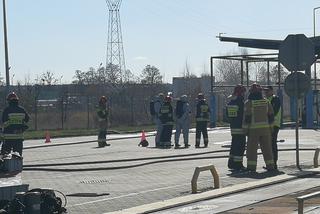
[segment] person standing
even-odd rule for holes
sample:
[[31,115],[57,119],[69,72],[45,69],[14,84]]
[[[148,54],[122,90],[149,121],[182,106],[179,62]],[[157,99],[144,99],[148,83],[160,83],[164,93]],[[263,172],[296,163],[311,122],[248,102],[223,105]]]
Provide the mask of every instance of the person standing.
[[196,107],[196,141],[195,146],[196,148],[200,148],[201,133],[202,133],[204,140],[204,147],[208,147],[208,139],[207,124],[209,120],[209,116],[210,110],[208,105],[203,94],[201,93],[199,93],[197,99],[198,99]]
[[99,100],[99,103],[97,109],[97,113],[99,126],[98,141],[98,147],[102,147],[109,146],[111,145],[106,142],[107,129],[108,123],[108,119],[109,113],[107,105],[107,99],[105,96],[101,96]]
[[189,143],[189,135],[190,119],[190,115],[191,111],[190,106],[187,99],[187,95],[183,95],[179,98],[181,99],[177,101],[175,112],[176,118],[176,124],[175,143],[175,148],[179,148],[180,146],[179,141],[181,130],[182,130],[184,141],[184,147],[187,148],[190,146]]
[[27,123],[30,117],[23,107],[19,106],[19,99],[15,92],[10,92],[7,97],[8,105],[4,110],[2,115],[3,131],[3,139],[4,141],[2,145],[1,152],[2,155],[6,155],[11,153],[11,150],[16,153],[17,152],[22,157],[23,143],[24,138],[23,134],[28,127]]
[[272,131],[272,148],[273,156],[275,164],[275,169],[277,169],[278,153],[277,141],[279,130],[281,126],[281,118],[282,114],[281,109],[281,103],[280,98],[273,93],[273,87],[271,86],[267,86],[264,90],[266,98],[268,99],[271,104],[273,108],[274,114],[274,121]]
[[170,96],[166,96],[163,104],[160,109],[160,117],[159,117],[162,124],[162,131],[160,137],[160,147],[165,148],[170,148],[171,146],[171,140],[173,125],[173,109],[171,103],[171,98]]
[[269,101],[262,96],[262,89],[260,85],[254,83],[251,87],[249,93],[248,99],[245,103],[244,112],[244,125],[247,129],[248,138],[247,153],[247,169],[254,172],[256,171],[257,163],[257,153],[258,145],[259,143],[263,155],[267,170],[270,171],[274,170],[274,162],[272,153],[271,138],[271,127],[273,123],[274,119],[273,109]]
[[229,120],[231,132],[232,139],[229,157],[228,164],[229,169],[239,170],[244,168],[243,163],[243,158],[245,149],[246,137],[244,131],[242,127],[243,120],[244,104],[244,97],[246,90],[243,85],[237,85],[234,89],[231,99],[226,108],[227,110],[227,116]]
[[160,118],[160,110],[164,102],[164,95],[163,93],[159,93],[155,100],[154,105],[154,110],[155,112],[154,117],[154,121],[156,125],[157,130],[155,140],[155,145],[157,148],[160,147],[160,139],[163,127]]

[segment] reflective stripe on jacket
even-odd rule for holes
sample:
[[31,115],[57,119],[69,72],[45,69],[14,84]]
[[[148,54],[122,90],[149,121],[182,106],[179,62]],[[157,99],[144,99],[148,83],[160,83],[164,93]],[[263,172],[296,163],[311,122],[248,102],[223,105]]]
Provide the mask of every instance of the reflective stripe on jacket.
[[208,105],[206,101],[204,100],[200,100],[197,105],[196,120],[197,122],[206,121],[206,122],[209,121],[209,114],[210,110]]
[[251,117],[250,122],[246,122],[248,123],[246,124],[249,129],[263,129],[265,128],[270,129],[271,125],[269,123],[269,115],[273,115],[273,111],[272,107],[270,103],[267,99],[260,99],[258,100],[248,100],[245,105],[245,117]]
[[240,96],[235,96],[228,104],[226,107],[227,114],[228,120],[230,124],[231,134],[245,134],[245,133],[242,126],[243,121],[244,103],[244,98]]
[[[280,128],[281,126],[281,120],[282,114],[281,109],[280,98],[274,95],[269,97],[268,98],[268,99],[273,107],[274,113],[275,114],[274,117],[274,121],[273,125]],[[278,109],[275,109],[276,108]]]
[[171,105],[171,103],[166,102],[161,106],[160,111],[160,117],[159,115],[160,120],[163,125],[173,125],[173,109]]

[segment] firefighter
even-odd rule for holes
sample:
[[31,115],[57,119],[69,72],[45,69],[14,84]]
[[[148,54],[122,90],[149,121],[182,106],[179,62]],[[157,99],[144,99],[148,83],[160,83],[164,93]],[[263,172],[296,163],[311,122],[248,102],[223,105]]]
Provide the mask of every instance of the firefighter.
[[262,96],[262,89],[260,85],[254,83],[251,87],[249,93],[248,99],[245,103],[244,112],[244,125],[247,129],[248,138],[247,153],[247,169],[255,173],[257,165],[257,153],[258,145],[259,143],[263,155],[267,170],[269,171],[274,170],[274,162],[272,153],[271,140],[272,127],[271,126],[274,120],[273,109],[269,101]]
[[277,140],[279,131],[281,124],[281,102],[279,97],[273,94],[273,87],[271,86],[267,86],[264,90],[266,97],[272,105],[274,113],[274,121],[272,131],[272,146],[273,156],[275,164],[275,169],[277,169],[278,153]]
[[160,139],[162,131],[162,124],[160,118],[160,110],[164,102],[164,95],[163,93],[159,93],[159,94],[156,98],[155,102],[154,103],[154,113],[155,111],[154,119],[157,129],[156,137],[155,140],[155,144],[157,148],[160,147]]
[[243,158],[245,149],[246,137],[243,129],[242,128],[243,117],[244,105],[244,97],[246,90],[243,85],[237,85],[234,89],[231,99],[226,108],[227,110],[227,116],[229,120],[230,124],[231,133],[232,139],[229,157],[228,164],[229,169],[239,170],[244,168],[243,163]]
[[163,148],[170,148],[171,146],[171,140],[173,125],[173,109],[171,103],[172,99],[170,96],[166,96],[163,104],[160,109],[160,118],[159,116],[162,126],[162,131],[160,137],[160,147]]
[[187,99],[187,95],[183,95],[179,98],[181,99],[177,101],[175,113],[176,119],[176,124],[175,143],[175,148],[179,148],[180,146],[179,141],[181,130],[182,130],[184,141],[184,147],[187,148],[190,146],[189,143],[189,135],[190,119],[190,115],[191,111],[190,106]]
[[109,113],[107,105],[107,99],[105,96],[101,96],[99,100],[99,103],[97,109],[97,113],[99,126],[98,143],[98,147],[102,147],[109,146],[111,145],[106,142],[107,129],[108,123],[108,119]]
[[24,141],[23,135],[24,131],[28,128],[27,123],[29,120],[29,116],[25,109],[19,105],[19,99],[15,92],[10,92],[7,97],[8,105],[4,110],[2,115],[3,131],[3,139],[4,141],[1,150],[1,154],[4,155],[11,153],[11,149],[15,153],[19,153],[20,156],[22,156],[23,144],[23,139]]
[[202,133],[204,140],[204,147],[208,147],[208,139],[207,124],[209,120],[209,116],[210,110],[208,105],[202,93],[199,93],[197,99],[198,99],[196,107],[196,141],[195,146],[196,148],[200,148],[201,133]]

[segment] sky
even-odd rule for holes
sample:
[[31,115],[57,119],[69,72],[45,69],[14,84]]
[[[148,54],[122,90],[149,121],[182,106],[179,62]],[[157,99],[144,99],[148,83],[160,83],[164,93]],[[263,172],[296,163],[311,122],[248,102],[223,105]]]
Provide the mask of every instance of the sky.
[[[234,53],[239,51],[237,44],[220,42],[216,37],[220,33],[225,33],[225,36],[252,38],[283,39],[289,34],[303,33],[308,36],[313,36],[313,8],[320,6],[320,0],[226,0],[222,1],[214,0],[123,0],[120,11],[122,32],[126,67],[138,76],[146,65],[152,65],[158,68],[163,76],[165,82],[172,82],[172,77],[182,76],[187,61],[192,73],[198,75],[209,72],[209,62],[210,56],[224,55]],[[15,84],[19,79],[23,84],[27,80],[31,82],[44,72],[50,71],[63,83],[70,83],[74,78],[75,69],[85,71],[90,67],[98,68],[101,62],[104,66],[106,62],[108,15],[106,0],[6,0],[10,71],[10,80]],[[5,72],[4,57],[3,26],[3,16],[1,3],[0,44],[0,77],[4,77]],[[316,34],[320,36],[320,8],[316,13]],[[250,53],[260,53],[264,50],[248,49]]]

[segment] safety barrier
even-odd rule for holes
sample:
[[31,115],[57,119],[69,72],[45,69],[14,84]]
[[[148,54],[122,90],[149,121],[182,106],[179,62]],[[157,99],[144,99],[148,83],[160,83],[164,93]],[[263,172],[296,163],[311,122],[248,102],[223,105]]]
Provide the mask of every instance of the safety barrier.
[[210,165],[208,166],[200,167],[196,167],[191,181],[191,185],[192,193],[197,193],[197,182],[200,172],[208,170],[210,170],[211,173],[213,177],[214,183],[214,188],[220,188],[220,185],[219,176],[216,170],[214,165]]
[[315,150],[314,161],[314,168],[318,168],[319,167],[319,163],[318,162],[319,156],[320,148],[318,148]]
[[320,191],[316,192],[305,195],[298,197],[296,199],[298,202],[298,214],[303,214],[304,204],[304,200],[310,199],[316,197],[320,195]]

